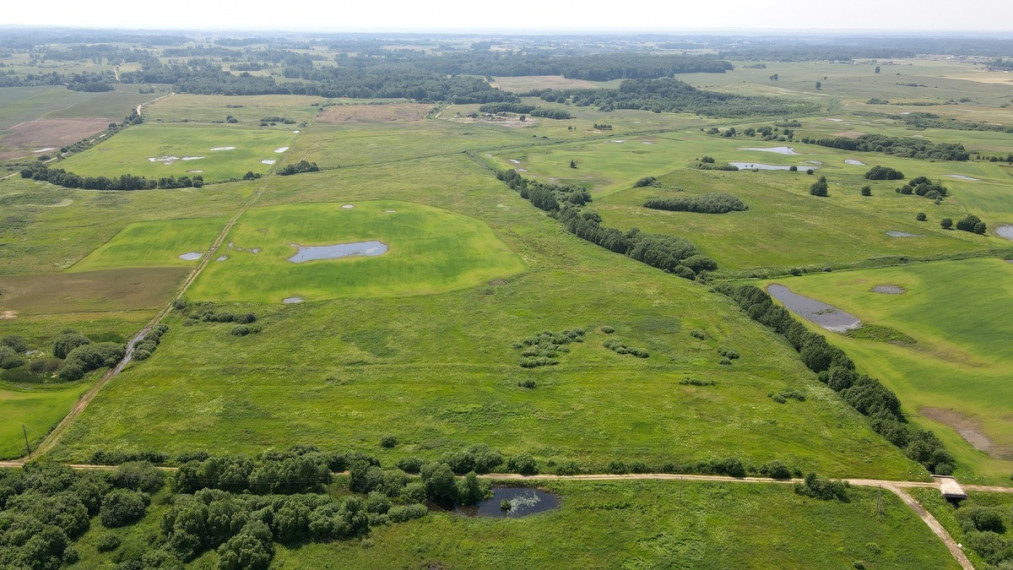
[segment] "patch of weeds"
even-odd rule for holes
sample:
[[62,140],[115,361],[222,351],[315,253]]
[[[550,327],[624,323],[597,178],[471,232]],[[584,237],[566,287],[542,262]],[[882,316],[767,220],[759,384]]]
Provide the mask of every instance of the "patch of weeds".
[[621,355],[631,355],[640,358],[648,358],[649,354],[645,349],[631,348],[622,342],[614,339],[611,339],[604,342],[603,346]]
[[892,328],[880,325],[876,325],[864,324],[861,328],[849,330],[844,335],[853,338],[878,342],[883,342],[908,345],[914,344],[917,342],[914,338]]
[[697,339],[702,340],[706,340],[707,336],[703,331],[699,330],[693,330],[691,331],[690,332],[690,336]]
[[805,401],[805,395],[794,389],[785,389],[778,392],[769,391],[768,396],[776,402],[782,404],[786,403],[788,399],[793,399],[801,402]]
[[679,381],[679,385],[705,386],[715,386],[716,382],[713,380],[701,380],[687,377]]
[[520,367],[529,368],[558,365],[560,355],[569,353],[570,349],[565,345],[575,342],[584,342],[585,329],[568,329],[558,333],[546,331],[527,337],[519,343],[514,343],[513,348],[522,350],[520,362]]

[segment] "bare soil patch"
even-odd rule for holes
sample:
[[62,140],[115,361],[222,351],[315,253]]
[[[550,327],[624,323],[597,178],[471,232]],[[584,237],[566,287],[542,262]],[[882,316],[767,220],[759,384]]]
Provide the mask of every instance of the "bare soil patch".
[[860,132],[856,131],[844,131],[840,132],[834,133],[834,136],[850,138],[856,138],[864,134]]
[[340,124],[350,122],[362,122],[366,123],[383,122],[413,122],[423,120],[429,112],[433,109],[432,105],[412,103],[404,103],[402,104],[375,104],[353,105],[337,105],[329,107],[319,116],[318,120],[325,123]]
[[16,125],[9,130],[9,134],[0,139],[0,159],[11,159],[29,155],[39,149],[51,147],[55,149],[72,144],[104,130],[115,120],[106,118],[66,118],[64,119],[47,119],[23,122]]
[[187,268],[133,268],[58,274],[0,276],[0,309],[3,313],[44,314],[139,309],[155,309],[165,304],[177,286],[191,269]]
[[0,320],[12,320],[17,318],[17,312],[10,310],[6,310],[1,312],[0,313]]
[[999,450],[993,443],[982,431],[981,423],[954,410],[929,407],[922,407],[919,411],[923,416],[953,428],[969,443],[976,449],[992,456],[1007,459],[1013,458],[1013,454],[1008,450]]

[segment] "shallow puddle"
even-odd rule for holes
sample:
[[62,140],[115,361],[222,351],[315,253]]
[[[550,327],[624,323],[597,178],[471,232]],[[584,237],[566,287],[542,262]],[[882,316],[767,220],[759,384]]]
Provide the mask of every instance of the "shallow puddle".
[[[518,518],[559,508],[560,498],[557,494],[530,488],[516,487],[492,487],[493,497],[483,501],[474,506],[458,508],[456,512],[469,516],[508,518]],[[504,500],[509,504],[510,509],[504,509]]]
[[881,294],[896,295],[905,293],[907,290],[902,287],[894,285],[878,285],[874,287],[873,286],[872,291]]
[[843,332],[859,328],[863,325],[858,318],[835,307],[817,300],[793,292],[787,287],[777,284],[767,286],[767,292],[774,298],[781,302],[792,312],[828,330],[835,332]]
[[388,246],[378,241],[368,241],[322,246],[301,246],[293,243],[292,246],[298,248],[298,252],[287,260],[291,262],[298,263],[316,260],[336,259],[354,256],[366,256],[370,257],[385,254],[388,250]]
[[[741,170],[759,170],[782,171],[787,171],[791,170],[792,166],[787,166],[771,165],[759,163],[730,162],[731,165],[735,166]],[[796,169],[803,172],[809,169],[815,169],[815,166],[795,166]]]
[[1009,224],[1005,224],[997,227],[995,231],[996,235],[1002,238],[1013,241],[1013,225]]
[[915,234],[899,231],[890,230],[885,232],[888,236],[896,238],[915,238],[926,237],[921,234]]
[[743,150],[769,152],[786,155],[799,155],[800,153],[796,152],[792,147],[784,146],[779,146],[777,147],[752,147],[741,149]]
[[178,256],[181,260],[191,261],[200,259],[202,256],[202,254],[198,252],[188,252]]

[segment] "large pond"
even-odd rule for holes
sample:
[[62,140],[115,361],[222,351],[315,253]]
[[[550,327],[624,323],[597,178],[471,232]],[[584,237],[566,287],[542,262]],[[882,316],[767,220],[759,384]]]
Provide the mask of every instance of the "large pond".
[[[530,488],[518,487],[492,487],[493,494],[492,498],[482,501],[476,506],[458,508],[457,512],[469,516],[509,518],[522,517],[558,508],[560,501],[559,496],[553,493]],[[504,501],[510,504],[510,509],[503,509]]]
[[[766,164],[758,163],[730,162],[729,164],[735,166],[741,170],[760,170],[783,171],[791,170],[791,166],[770,165]],[[809,169],[815,169],[815,166],[795,166],[796,169],[803,172]]]
[[302,246],[295,244],[291,244],[298,248],[298,252],[287,260],[291,262],[298,263],[317,260],[335,259],[354,256],[378,256],[388,251],[388,246],[378,241],[368,241],[322,246]]
[[858,318],[833,306],[805,296],[794,293],[788,288],[782,285],[774,284],[767,287],[767,292],[773,297],[781,302],[792,312],[828,330],[835,332],[843,332],[861,327],[862,323]]

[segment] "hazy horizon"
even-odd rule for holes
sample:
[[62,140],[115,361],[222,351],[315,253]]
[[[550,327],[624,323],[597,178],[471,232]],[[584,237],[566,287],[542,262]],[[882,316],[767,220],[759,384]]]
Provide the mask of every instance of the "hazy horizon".
[[285,3],[285,12],[259,10],[242,1],[228,0],[213,3],[183,0],[153,8],[119,0],[99,4],[53,0],[43,12],[36,7],[19,3],[5,8],[2,26],[149,31],[295,32],[306,33],[417,33],[537,35],[550,34],[761,34],[765,33],[801,35],[813,33],[964,35],[968,34],[1013,35],[1013,4],[1005,0],[985,0],[975,3],[972,9],[957,9],[941,0],[925,0],[916,8],[897,0],[862,0],[811,3],[806,0],[784,0],[762,3],[739,0],[716,0],[691,6],[656,0],[630,0],[619,11],[601,3],[584,4],[579,9],[533,0],[517,0],[505,6],[472,5],[464,0],[438,0],[426,3],[393,0],[382,3],[349,5],[320,3],[313,0],[292,0]]

